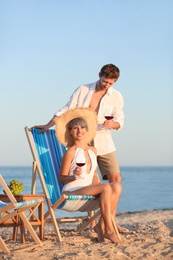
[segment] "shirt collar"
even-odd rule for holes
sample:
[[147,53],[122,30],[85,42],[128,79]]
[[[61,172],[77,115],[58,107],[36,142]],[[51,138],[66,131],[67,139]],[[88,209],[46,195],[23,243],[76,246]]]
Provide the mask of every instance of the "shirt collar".
[[96,85],[97,82],[96,82],[92,83],[92,84],[90,88],[90,90],[95,91]]
[[111,95],[113,90],[112,91],[112,87],[110,87],[107,92],[108,95]]
[[[97,81],[95,82],[91,85],[90,90],[95,91]],[[111,95],[113,90],[112,91],[112,87],[110,87],[107,92],[106,94]]]

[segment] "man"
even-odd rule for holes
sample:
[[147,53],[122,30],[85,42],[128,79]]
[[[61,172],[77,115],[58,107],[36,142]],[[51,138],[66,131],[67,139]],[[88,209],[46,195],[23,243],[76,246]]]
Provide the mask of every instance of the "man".
[[[121,129],[124,124],[124,116],[123,109],[124,103],[123,98],[119,91],[116,90],[112,87],[119,77],[120,73],[119,68],[112,64],[107,64],[102,67],[99,73],[99,80],[96,82],[79,86],[73,93],[69,100],[67,104],[55,114],[53,118],[45,125],[38,125],[33,127],[37,128],[41,128],[40,133],[47,131],[51,127],[55,125],[58,117],[68,110],[78,107],[89,107],[97,112],[98,120],[98,128],[95,136],[93,142],[93,144],[97,150],[97,159],[100,171],[104,180],[108,179],[109,182],[116,182],[121,183],[121,178],[119,166],[115,153],[116,149],[113,141],[111,133],[111,129],[116,131]],[[110,120],[105,119],[105,116],[111,116],[114,118]]]

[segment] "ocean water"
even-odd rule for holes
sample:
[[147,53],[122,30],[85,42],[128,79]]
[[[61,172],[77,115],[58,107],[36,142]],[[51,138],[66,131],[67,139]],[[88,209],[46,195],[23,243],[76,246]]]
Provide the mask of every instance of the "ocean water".
[[[122,183],[123,191],[119,203],[117,212],[131,212],[147,210],[160,209],[173,209],[173,167],[121,167]],[[0,172],[4,178],[8,185],[12,179],[17,179],[21,182],[24,182],[24,189],[22,193],[29,194],[31,193],[31,185],[32,167],[0,167]],[[56,216],[61,217],[78,216],[85,215],[85,213],[78,213],[80,212],[71,213],[60,210],[56,210]],[[43,193],[39,180],[37,178],[37,184],[36,193],[41,194]],[[0,193],[3,193],[1,186],[0,188]]]

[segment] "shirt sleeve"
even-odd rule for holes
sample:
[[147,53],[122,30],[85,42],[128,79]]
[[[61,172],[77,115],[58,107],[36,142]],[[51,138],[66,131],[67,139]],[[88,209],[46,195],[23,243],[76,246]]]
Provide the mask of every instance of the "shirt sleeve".
[[80,93],[81,89],[81,86],[77,88],[73,93],[70,98],[68,102],[64,107],[57,111],[54,115],[59,116],[60,116],[70,109],[72,109],[76,107],[77,107],[78,103],[78,97]]
[[119,92],[119,97],[117,101],[116,102],[116,106],[114,108],[114,117],[113,121],[116,122],[118,122],[120,124],[120,128],[117,130],[115,131],[119,131],[124,125],[124,114],[123,110],[124,104],[124,100],[121,94]]

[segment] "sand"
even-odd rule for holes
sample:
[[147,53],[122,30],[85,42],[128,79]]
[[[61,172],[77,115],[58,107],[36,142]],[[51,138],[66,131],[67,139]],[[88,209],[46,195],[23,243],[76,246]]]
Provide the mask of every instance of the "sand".
[[27,239],[26,245],[21,244],[19,241],[13,242],[11,238],[12,228],[8,227],[1,227],[1,235],[7,244],[7,245],[11,251],[9,254],[4,254],[0,248],[0,259],[25,260],[34,260],[38,258],[42,260],[65,259],[84,260],[89,259],[98,260],[102,259],[119,260],[139,259],[140,260],[146,259],[148,260],[173,259],[173,210],[155,210],[151,211],[147,211],[131,213],[119,213],[117,217],[116,223],[129,230],[121,235],[122,245],[117,246],[107,240],[105,243],[98,243],[95,232],[87,230],[81,233],[76,233],[76,228],[74,224],[61,224],[60,226],[63,242],[59,243],[57,241],[51,224],[45,224],[45,236],[42,247],[37,247],[24,251],[24,247],[28,248],[34,244],[32,240]]

